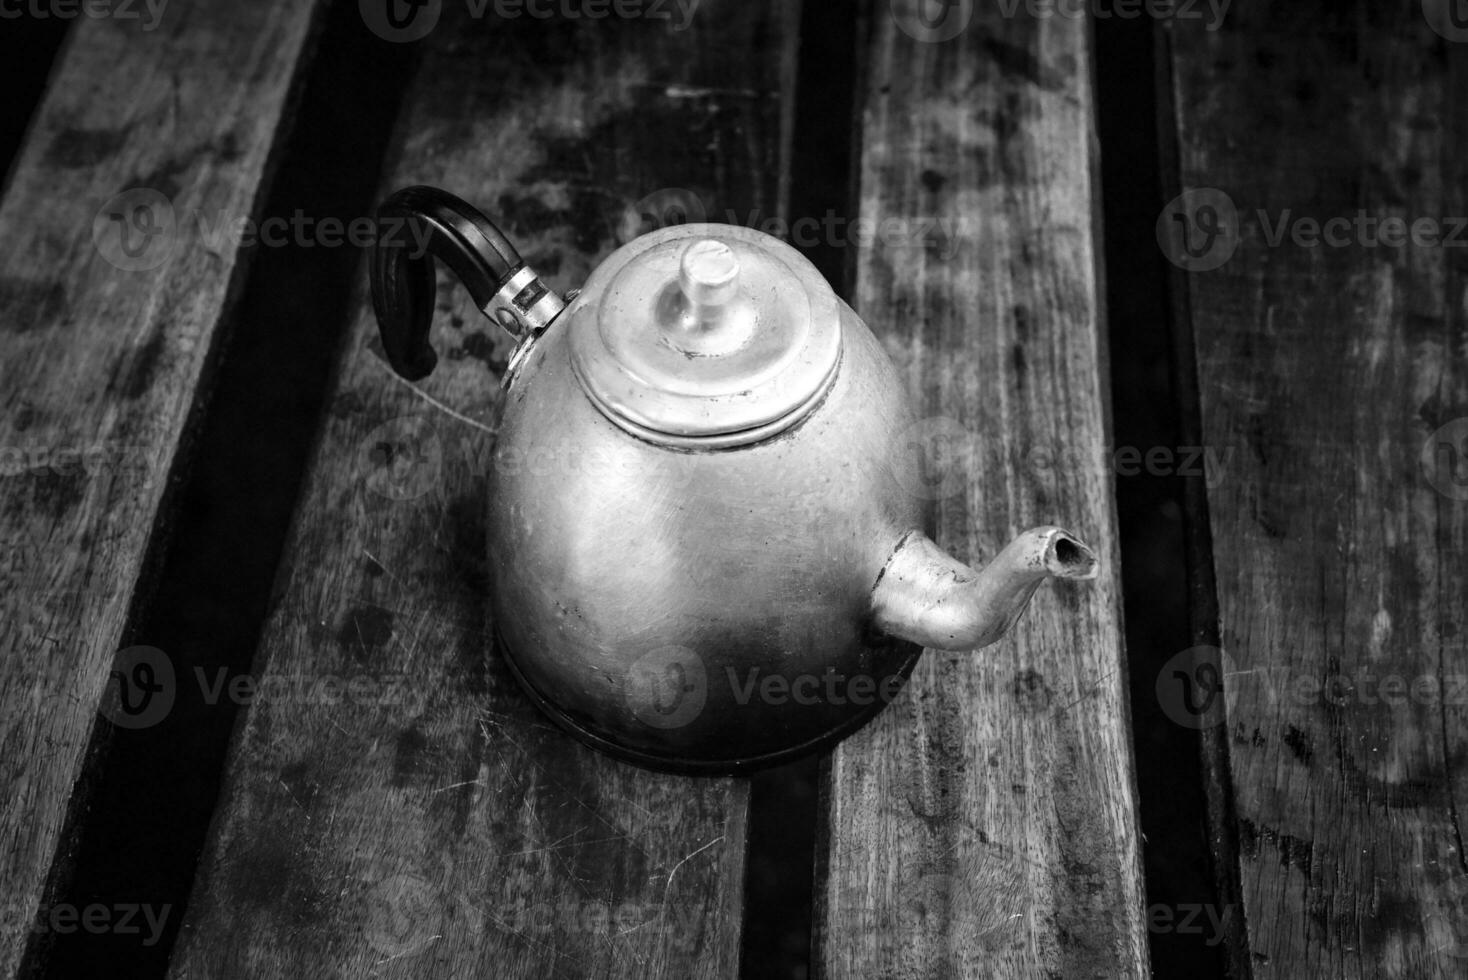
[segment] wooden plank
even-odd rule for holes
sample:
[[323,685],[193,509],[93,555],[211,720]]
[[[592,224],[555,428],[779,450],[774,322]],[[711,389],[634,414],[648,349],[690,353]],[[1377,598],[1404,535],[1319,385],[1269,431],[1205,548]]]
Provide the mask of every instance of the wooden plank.
[[[1148,973],[1120,616],[1120,585],[1109,454],[1108,395],[1099,270],[1090,25],[1071,18],[1004,17],[996,6],[974,4],[970,23],[926,21],[923,0],[879,6],[871,26],[864,90],[860,215],[938,223],[936,232],[878,237],[857,252],[856,306],[883,339],[910,384],[922,416],[913,436],[929,448],[934,469],[915,484],[935,501],[937,540],[969,560],[987,560],[1023,528],[1052,522],[1071,526],[1104,557],[1100,580],[1078,586],[1044,587],[1010,638],[976,654],[924,653],[905,692],[869,727],[837,748],[824,774],[828,836],[822,855],[816,959],[822,977],[1144,977]],[[955,18],[971,10],[967,4],[947,8]]]
[[[1229,470],[1211,480],[1207,502],[1225,673],[1227,753],[1215,769],[1216,801],[1235,808],[1218,855],[1237,882],[1248,932],[1234,969],[1261,978],[1448,978],[1468,972],[1468,873],[1459,807],[1468,796],[1468,672],[1465,547],[1468,543],[1468,382],[1462,235],[1448,239],[1467,210],[1468,167],[1460,152],[1468,133],[1468,51],[1444,4],[1236,5],[1218,33],[1180,22],[1169,33],[1179,187],[1191,195],[1164,210],[1163,248],[1179,263],[1185,329],[1196,346],[1203,443],[1229,453]],[[1184,229],[1195,258],[1180,251]]]
[[186,15],[167,8],[158,20],[138,6],[138,18],[83,18],[68,41],[0,203],[0,578],[0,865],[11,914],[0,921],[0,977],[16,974],[32,935],[32,915],[50,900],[56,877],[65,873],[67,808],[86,804],[74,790],[95,762],[113,728],[96,717],[107,691],[109,717],[119,717],[109,676],[163,512],[165,490],[242,271],[241,253],[229,236],[205,239],[219,218],[245,219],[256,207],[310,35],[315,5],[301,0],[243,5],[220,0],[190,4]]
[[[466,292],[440,284],[439,368],[416,389],[396,379],[377,355],[365,276],[352,335],[333,393],[256,668],[260,688],[237,735],[223,799],[171,970],[176,977],[424,976],[567,977],[730,977],[737,972],[748,786],[743,781],[662,776],[616,763],[579,745],[537,714],[490,647],[482,515],[497,381],[509,351],[506,336],[476,313]],[[658,21],[468,21],[447,6],[400,120],[400,155],[384,188],[424,182],[451,190],[492,213],[556,289],[576,287],[602,258],[693,194],[708,212],[782,214],[798,12],[793,4],[706,0],[685,32]],[[355,680],[362,692],[328,705],[307,693],[322,682]]]

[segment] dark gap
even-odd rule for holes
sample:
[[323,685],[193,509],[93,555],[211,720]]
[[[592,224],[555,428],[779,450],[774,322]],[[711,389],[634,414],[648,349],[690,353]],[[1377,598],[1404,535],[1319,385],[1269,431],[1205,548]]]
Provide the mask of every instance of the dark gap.
[[[1217,641],[1198,638],[1190,620],[1190,587],[1196,565],[1187,505],[1203,481],[1185,476],[1197,465],[1190,448],[1202,445],[1198,429],[1179,421],[1196,395],[1179,382],[1182,363],[1192,372],[1190,352],[1177,349],[1187,321],[1175,324],[1169,303],[1170,269],[1156,241],[1154,227],[1164,202],[1165,162],[1159,136],[1173,121],[1160,106],[1153,18],[1099,19],[1095,22],[1098,109],[1116,485],[1131,706],[1148,910],[1149,943],[1154,976],[1225,977],[1225,948],[1204,909],[1224,910],[1211,870],[1207,800],[1200,733],[1169,716],[1156,687],[1171,658],[1197,644]],[[1195,910],[1190,929],[1179,926]],[[1135,446],[1141,455],[1119,453]]]
[[[361,252],[356,247],[292,244],[256,249],[233,319],[236,325],[195,433],[191,467],[174,492],[177,508],[152,594],[129,629],[128,642],[160,648],[174,663],[176,699],[165,720],[148,729],[110,732],[105,765],[85,806],[76,808],[76,845],[69,855],[75,876],[59,885],[57,901],[76,909],[150,906],[163,925],[157,936],[139,914],[137,934],[111,929],[54,930],[49,951],[36,946],[28,974],[61,979],[88,976],[162,978],[182,921],[222,781],[238,705],[215,693],[250,670],[271,601],[272,586],[347,317]],[[353,220],[370,215],[393,120],[414,65],[414,46],[391,44],[368,33],[354,4],[336,4],[325,19],[288,141],[261,217]]]
[[[810,973],[817,825],[821,817],[816,800],[820,759],[811,757],[752,776],[740,976],[760,980],[804,980]],[[854,203],[852,190],[856,15],[857,3],[807,0],[802,9],[791,170],[790,225],[803,218],[817,219],[824,228],[826,214],[851,215]],[[841,295],[848,296],[845,249],[835,241],[824,240],[799,248]]]
[[0,64],[4,65],[5,98],[0,99],[0,174],[4,178],[0,190],[9,188],[11,171],[31,120],[44,94],[48,77],[72,21],[56,17],[22,17],[4,20],[0,35]]
[[[854,171],[858,164],[856,127],[860,110],[854,89],[857,83],[856,21],[861,0],[808,0],[803,4],[796,90],[796,113],[793,142],[790,211],[791,224],[802,218],[815,219],[825,229],[827,216],[854,217],[857,202]],[[804,256],[811,261],[841,297],[850,298],[846,267],[851,258],[844,233],[834,238],[821,237],[814,245],[797,245]]]
[[[1206,833],[1211,846],[1207,853],[1216,902],[1226,915],[1221,953],[1225,974],[1233,980],[1250,980],[1253,975],[1239,874],[1236,823],[1230,767],[1226,715],[1224,724],[1201,732],[1199,761],[1203,776]],[[1216,648],[1221,645],[1219,605],[1213,563],[1207,487],[1201,478],[1184,480],[1184,526],[1191,643]],[[1168,265],[1169,291],[1179,426],[1184,439],[1201,446],[1203,439],[1197,361],[1186,272]],[[1182,192],[1177,110],[1173,100],[1170,33],[1158,30],[1154,38],[1161,176],[1161,198],[1168,202]]]
[[740,976],[752,980],[805,980],[809,971],[813,892],[818,758],[813,756],[752,775]]

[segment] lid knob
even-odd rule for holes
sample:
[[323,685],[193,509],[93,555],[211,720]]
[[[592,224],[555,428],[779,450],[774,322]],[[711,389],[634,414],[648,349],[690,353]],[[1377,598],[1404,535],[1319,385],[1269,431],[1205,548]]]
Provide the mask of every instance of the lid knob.
[[693,356],[718,356],[738,349],[748,342],[755,326],[755,316],[749,304],[740,300],[740,263],[733,249],[726,243],[713,239],[698,239],[683,250],[679,263],[678,300],[667,312],[663,326],[669,341],[674,348]]
[[684,252],[680,264],[680,285],[684,295],[695,307],[705,308],[725,306],[737,293],[740,267],[733,250],[725,243],[710,238],[693,242]]

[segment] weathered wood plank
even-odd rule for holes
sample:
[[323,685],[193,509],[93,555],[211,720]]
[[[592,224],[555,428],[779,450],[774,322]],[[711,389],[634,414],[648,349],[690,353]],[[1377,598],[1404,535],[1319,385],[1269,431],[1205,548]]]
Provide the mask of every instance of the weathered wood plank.
[[1448,978],[1468,972],[1468,873],[1459,807],[1468,796],[1468,716],[1465,711],[1468,513],[1468,345],[1463,304],[1468,234],[1446,240],[1468,208],[1468,168],[1461,153],[1468,130],[1468,34],[1452,26],[1447,4],[1403,3],[1235,5],[1218,33],[1180,22],[1169,30],[1178,181],[1192,195],[1164,211],[1164,249],[1190,271],[1178,275],[1197,360],[1203,440],[1232,461],[1209,481],[1208,506],[1226,682],[1227,756],[1216,773],[1216,795],[1234,802],[1237,860],[1226,870],[1237,876],[1248,936],[1234,969],[1262,978]]
[[1140,977],[1148,975],[1120,614],[1120,584],[1109,455],[1108,399],[1099,278],[1089,23],[1069,18],[1004,18],[996,6],[974,4],[972,21],[951,37],[923,20],[923,1],[876,5],[864,84],[860,214],[870,218],[938,219],[939,233],[881,236],[857,255],[856,305],[896,358],[925,417],[913,434],[931,450],[935,469],[915,484],[935,500],[937,540],[975,561],[991,557],[1019,530],[1046,522],[1072,526],[1103,556],[1104,570],[1094,584],[1043,588],[1010,639],[973,655],[925,653],[904,693],[871,726],[837,748],[826,770],[827,833],[819,891],[817,967],[823,977]]
[[[738,970],[747,784],[661,776],[613,762],[582,747],[538,716],[490,647],[483,523],[493,408],[507,341],[444,279],[436,341],[443,358],[418,391],[397,379],[370,349],[376,329],[364,288],[300,511],[256,668],[261,684],[236,740],[222,805],[172,967],[177,977],[421,976],[570,977],[730,977]],[[499,219],[530,262],[561,290],[578,285],[600,259],[694,193],[708,211],[782,213],[798,12],[794,4],[706,0],[685,32],[658,21],[467,21],[447,5],[399,124],[401,149],[384,188],[422,182],[453,190]],[[362,690],[333,704],[289,693],[332,679],[356,679]],[[576,459],[552,454],[530,465],[575,466]]]
[[240,251],[228,237],[206,242],[202,234],[221,216],[236,220],[253,214],[307,45],[316,5],[306,0],[241,5],[223,0],[164,9],[160,20],[138,6],[139,20],[86,18],[74,28],[0,203],[0,495],[0,824],[0,869],[9,913],[0,922],[0,977],[15,975],[32,934],[32,915],[49,900],[48,878],[68,854],[63,831],[76,788],[112,729],[97,718],[109,677],[163,508],[164,492],[242,270]]

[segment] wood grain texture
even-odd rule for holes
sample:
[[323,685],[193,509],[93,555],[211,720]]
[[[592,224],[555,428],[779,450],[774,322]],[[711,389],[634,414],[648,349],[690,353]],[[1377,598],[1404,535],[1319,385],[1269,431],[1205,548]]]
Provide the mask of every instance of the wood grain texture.
[[[1216,34],[1179,22],[1169,33],[1180,187],[1226,194],[1237,215],[1215,247],[1234,250],[1222,267],[1181,276],[1197,358],[1203,437],[1232,463],[1211,477],[1208,504],[1226,680],[1228,759],[1217,784],[1233,797],[1247,947],[1236,972],[1262,978],[1444,978],[1468,975],[1468,873],[1460,808],[1468,797],[1468,607],[1468,459],[1468,341],[1464,312],[1467,232],[1458,226],[1455,243],[1411,242],[1413,222],[1428,218],[1447,235],[1468,216],[1468,169],[1461,152],[1468,134],[1468,47],[1438,37],[1417,2],[1235,6]],[[1296,219],[1331,220],[1330,241],[1299,245],[1291,235]],[[1195,207],[1182,212],[1200,252],[1205,244]],[[1403,221],[1403,241],[1385,245],[1385,217]],[[1428,14],[1446,24],[1446,5],[1427,4]]]
[[[161,514],[165,487],[198,406],[200,383],[242,273],[241,253],[229,239],[206,240],[193,214],[238,219],[253,214],[310,35],[315,5],[305,0],[240,5],[224,0],[166,8],[157,22],[137,4],[141,20],[81,18],[59,60],[0,205],[0,538],[0,873],[9,912],[0,922],[0,976],[14,976],[30,935],[33,914],[45,904],[53,861],[67,857],[63,830],[75,788],[111,729],[97,715]],[[109,209],[131,222],[139,202],[156,223],[171,209],[174,230],[132,240],[133,257],[122,252]],[[115,196],[139,188],[147,197],[118,200]]]
[[897,360],[924,417],[914,435],[930,450],[934,470],[918,483],[935,501],[936,541],[978,564],[1027,527],[1055,522],[1072,528],[1102,555],[1103,571],[1095,583],[1044,587],[1009,639],[975,654],[924,653],[906,690],[873,724],[835,750],[825,772],[826,834],[818,892],[817,972],[823,978],[1142,977],[1148,974],[1120,613],[1120,581],[1109,457],[1105,343],[1101,314],[1089,24],[1069,18],[1003,18],[996,6],[975,4],[972,21],[951,40],[922,41],[919,1],[875,5],[864,80],[860,215],[873,218],[936,219],[939,232],[882,237],[857,253],[855,304]]
[[[261,686],[237,735],[221,807],[173,964],[175,977],[731,977],[738,969],[748,785],[741,781],[665,777],[611,761],[579,745],[537,714],[491,648],[484,536],[485,490],[497,383],[509,352],[507,338],[474,311],[467,294],[440,278],[437,371],[416,389],[395,378],[377,354],[364,272],[363,288],[256,666]],[[798,10],[791,4],[706,0],[685,32],[658,21],[471,21],[447,4],[399,123],[400,151],[384,188],[429,182],[477,203],[501,223],[529,261],[561,291],[579,285],[602,258],[693,194],[705,208],[782,212]],[[361,691],[331,704],[299,691],[354,679]],[[550,454],[530,465],[575,466],[575,457]]]

